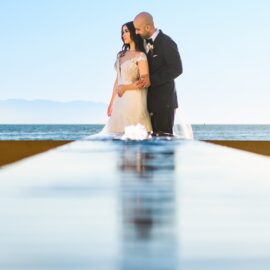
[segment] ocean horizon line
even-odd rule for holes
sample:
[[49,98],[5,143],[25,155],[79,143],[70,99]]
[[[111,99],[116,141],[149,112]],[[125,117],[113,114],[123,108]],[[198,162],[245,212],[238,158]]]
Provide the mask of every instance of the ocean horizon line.
[[[0,125],[103,125],[107,124],[105,122],[103,123],[43,123],[38,122],[34,123],[0,123]],[[189,123],[192,125],[217,125],[236,126],[243,125],[248,126],[266,126],[270,125],[270,123]]]

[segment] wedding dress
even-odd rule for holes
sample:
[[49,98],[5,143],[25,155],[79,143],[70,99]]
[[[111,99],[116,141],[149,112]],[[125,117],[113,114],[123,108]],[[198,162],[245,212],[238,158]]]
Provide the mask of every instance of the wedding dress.
[[[148,132],[152,130],[150,118],[149,114],[147,110],[147,89],[136,89],[132,90],[129,90],[124,93],[122,97],[116,96],[114,102],[112,110],[112,114],[107,123],[101,132],[102,134],[121,133],[125,132],[125,127],[138,124],[143,125]],[[129,51],[123,56],[116,59],[115,67],[117,72],[117,81],[118,85],[126,85],[131,84],[138,80],[140,76],[139,72],[138,63],[140,61],[147,61],[147,57],[143,52]]]

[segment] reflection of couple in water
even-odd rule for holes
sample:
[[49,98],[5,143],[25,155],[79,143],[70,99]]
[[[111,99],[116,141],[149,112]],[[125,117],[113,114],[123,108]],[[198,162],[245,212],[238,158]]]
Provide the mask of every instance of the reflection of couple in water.
[[157,144],[146,142],[139,143],[137,142],[123,143],[119,152],[118,169],[121,175],[120,209],[120,218],[122,226],[122,241],[123,259],[124,257],[122,269],[129,269],[131,259],[136,266],[134,269],[161,269],[157,266],[160,262],[164,263],[164,269],[174,269],[178,248],[177,231],[176,192],[177,194],[175,169],[176,163],[176,145],[174,141],[166,143],[166,147],[157,148]]
[[117,76],[114,85],[111,100],[108,107],[107,114],[110,117],[102,132],[106,134],[117,133],[124,133],[125,127],[140,124],[144,126],[146,130],[157,136],[172,135],[174,123],[175,111],[178,106],[174,79],[182,73],[182,65],[181,60],[176,43],[171,38],[155,27],[153,18],[149,13],[143,12],[135,17],[134,21],[130,22],[124,24],[121,29],[123,44],[122,50],[118,53],[115,65]]

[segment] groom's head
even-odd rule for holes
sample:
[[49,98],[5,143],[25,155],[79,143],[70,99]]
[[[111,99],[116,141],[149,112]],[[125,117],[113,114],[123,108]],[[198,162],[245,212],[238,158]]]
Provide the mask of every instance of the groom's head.
[[152,15],[146,12],[140,12],[134,19],[134,21],[133,21],[136,32],[136,34],[140,35],[141,37],[146,39],[151,37],[155,31],[155,27]]

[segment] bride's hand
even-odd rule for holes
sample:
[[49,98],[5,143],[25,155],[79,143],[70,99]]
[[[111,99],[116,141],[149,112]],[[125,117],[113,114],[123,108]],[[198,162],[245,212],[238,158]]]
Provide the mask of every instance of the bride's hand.
[[108,108],[107,109],[107,115],[109,118],[112,114],[112,104],[109,104]]
[[119,97],[122,97],[124,93],[126,90],[125,86],[123,85],[119,85],[117,89],[117,93]]

